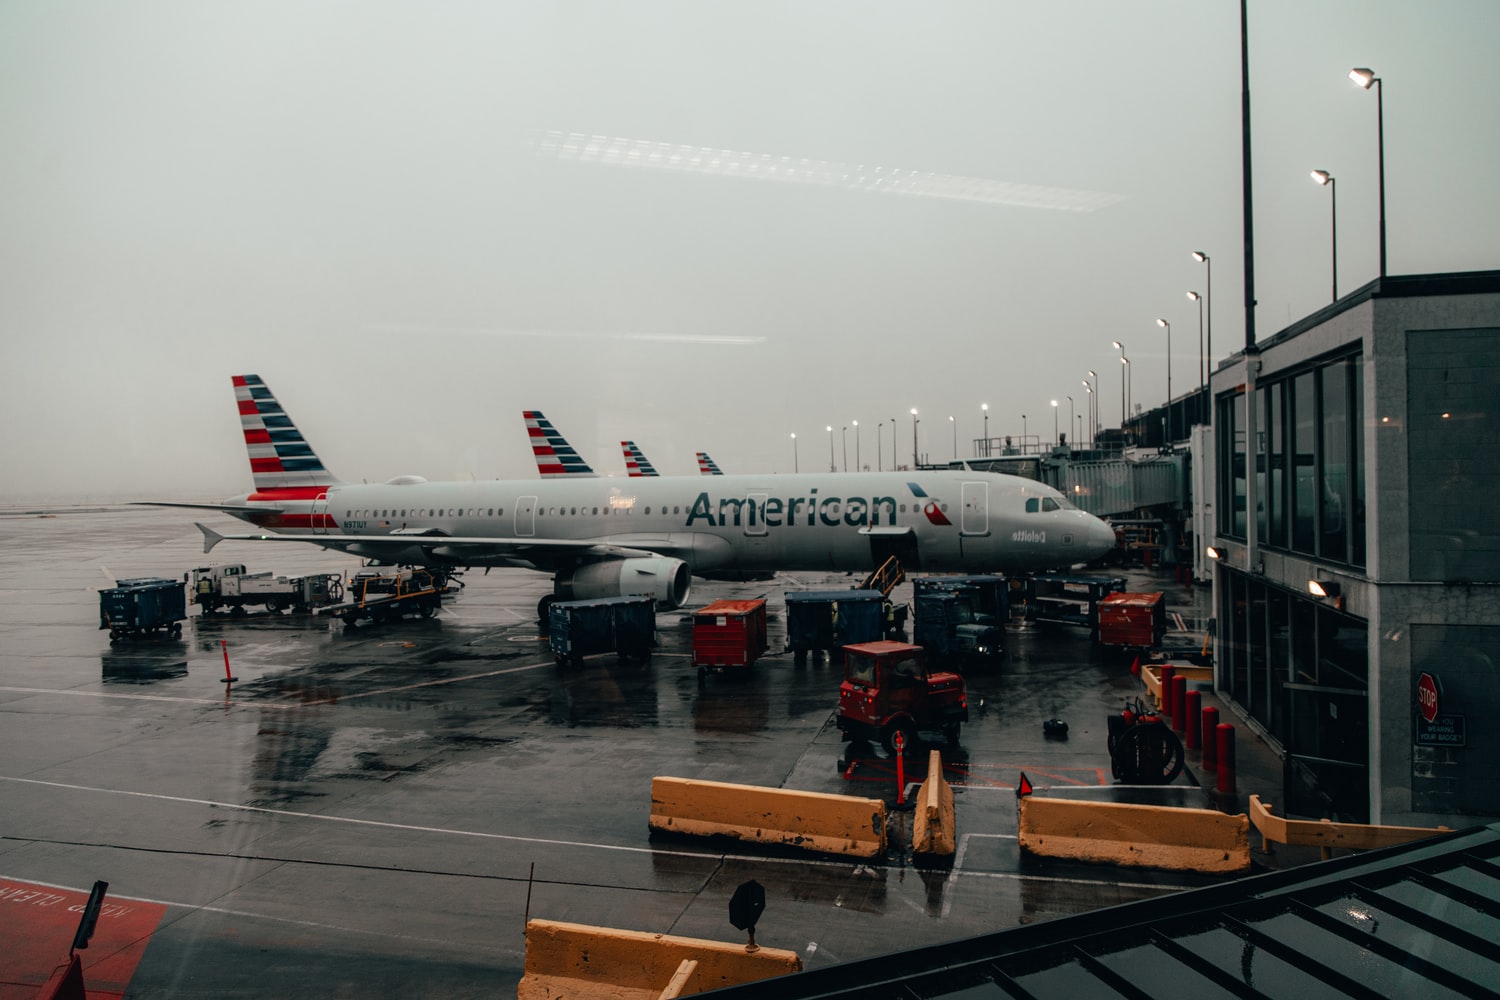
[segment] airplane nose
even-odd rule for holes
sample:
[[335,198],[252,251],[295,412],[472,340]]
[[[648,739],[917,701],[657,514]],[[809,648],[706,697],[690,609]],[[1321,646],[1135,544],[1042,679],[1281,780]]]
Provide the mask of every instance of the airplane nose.
[[1117,542],[1114,530],[1108,523],[1096,517],[1090,516],[1090,521],[1088,535],[1088,544],[1090,551],[1090,558],[1094,559],[1102,557],[1114,548]]

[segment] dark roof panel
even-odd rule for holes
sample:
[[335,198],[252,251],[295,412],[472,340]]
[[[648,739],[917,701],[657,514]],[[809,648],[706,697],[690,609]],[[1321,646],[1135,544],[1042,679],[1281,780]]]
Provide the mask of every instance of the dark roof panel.
[[855,961],[714,992],[724,998],[900,998],[904,1000],[998,1000],[1005,997],[1071,1000],[1111,996],[1156,1000],[1288,996],[1299,997],[1500,997],[1500,823],[1398,847],[1324,862],[911,951]]

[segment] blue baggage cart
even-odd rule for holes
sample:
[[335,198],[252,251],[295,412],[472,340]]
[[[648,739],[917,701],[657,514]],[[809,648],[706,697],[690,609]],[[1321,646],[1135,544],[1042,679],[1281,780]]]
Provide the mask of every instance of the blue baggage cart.
[[648,597],[618,597],[587,600],[553,602],[549,608],[549,645],[559,665],[578,664],[587,656],[615,651],[622,664],[633,660],[643,663],[649,660],[655,641],[655,608],[653,599]]
[[792,591],[785,593],[788,645],[798,666],[805,664],[809,650],[816,658],[837,653],[844,645],[876,641],[883,637],[885,595],[873,590]]
[[116,587],[100,589],[100,629],[108,629],[111,642],[130,636],[167,634],[174,638],[180,637],[182,632],[181,622],[186,618],[186,602],[185,587],[183,581],[161,578],[116,579]]

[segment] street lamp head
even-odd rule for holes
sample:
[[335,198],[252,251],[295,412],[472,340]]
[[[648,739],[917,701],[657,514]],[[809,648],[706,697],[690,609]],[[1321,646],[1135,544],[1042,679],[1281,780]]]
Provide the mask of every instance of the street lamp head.
[[1118,349],[1123,350],[1123,345],[1120,341],[1116,340],[1112,342],[1112,346]]
[[1200,295],[1195,291],[1188,291],[1186,294],[1187,300],[1196,302],[1200,300]]
[[1312,170],[1311,177],[1320,185],[1326,185],[1334,179],[1331,174],[1323,170]]
[[1090,377],[1097,378],[1097,373],[1093,370],[1089,370],[1087,373]]
[[982,403],[981,406],[982,411],[987,411],[988,409],[988,404],[986,403]]
[[917,408],[913,407],[910,411],[911,415],[916,416],[918,412]]
[[792,432],[790,435],[791,439],[795,440],[797,436],[795,432]]
[[1194,259],[1199,262],[1208,262],[1210,259],[1209,255],[1201,251],[1195,251],[1191,252]]
[[1156,322],[1159,327],[1166,329],[1170,328],[1169,322],[1162,318],[1158,318]]
[[1348,74],[1349,78],[1357,85],[1364,89],[1368,90],[1373,83],[1378,79],[1372,70],[1368,68],[1354,68]]
[[1050,401],[1052,406],[1056,408],[1059,404],[1058,400],[1054,399]]

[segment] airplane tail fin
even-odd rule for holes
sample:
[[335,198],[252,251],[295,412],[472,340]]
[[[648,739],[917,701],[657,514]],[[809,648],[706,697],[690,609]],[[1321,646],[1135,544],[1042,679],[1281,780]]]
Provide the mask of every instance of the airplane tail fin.
[[633,441],[622,441],[621,444],[629,477],[655,477],[660,475]]
[[539,473],[544,479],[568,476],[593,476],[597,475],[540,411],[527,411],[523,413]]
[[302,487],[318,487],[336,484],[341,481],[326,468],[261,378],[257,375],[240,375],[232,378],[255,488],[260,491]]
[[722,475],[724,474],[711,457],[706,452],[698,451],[696,455],[698,462],[700,474],[705,475]]

